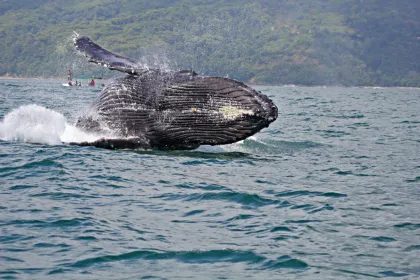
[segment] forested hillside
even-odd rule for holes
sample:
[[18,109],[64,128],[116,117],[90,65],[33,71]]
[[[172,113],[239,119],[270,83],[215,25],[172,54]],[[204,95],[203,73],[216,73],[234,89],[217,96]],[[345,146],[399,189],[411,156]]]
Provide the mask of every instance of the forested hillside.
[[0,7],[0,75],[57,77],[65,75],[69,68],[77,75],[88,74],[111,74],[99,67],[87,66],[87,62],[74,52],[70,39],[73,30],[88,36],[109,50],[138,60],[152,67],[161,67],[173,69],[193,69],[201,74],[225,76],[253,83],[318,85],[345,85],[420,86],[420,0],[414,0],[229,0],[87,0],[1,0]]

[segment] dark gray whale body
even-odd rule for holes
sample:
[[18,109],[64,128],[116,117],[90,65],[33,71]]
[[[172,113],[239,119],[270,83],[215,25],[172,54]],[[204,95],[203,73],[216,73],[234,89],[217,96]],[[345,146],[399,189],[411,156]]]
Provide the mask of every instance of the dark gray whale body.
[[76,48],[89,58],[90,62],[100,64],[112,70],[117,70],[129,74],[124,77],[116,79],[106,86],[86,114],[77,120],[76,126],[82,130],[104,134],[109,136],[93,142],[76,143],[77,145],[92,146],[114,149],[123,148],[193,149],[201,145],[217,145],[233,143],[244,139],[256,133],[267,126],[277,118],[277,108],[268,97],[240,82],[228,78],[199,76],[192,71],[166,72],[141,68],[136,61],[117,55],[105,50],[93,42],[87,37],[76,34],[74,41]]

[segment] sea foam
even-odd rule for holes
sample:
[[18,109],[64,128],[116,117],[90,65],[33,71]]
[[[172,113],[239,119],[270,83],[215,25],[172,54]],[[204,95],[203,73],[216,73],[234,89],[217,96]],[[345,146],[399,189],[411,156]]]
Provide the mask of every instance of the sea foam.
[[67,119],[61,114],[57,112],[35,104],[22,106],[9,112],[0,123],[0,139],[6,141],[24,142],[54,145],[59,145],[63,143],[73,142],[94,141],[100,138],[100,136],[86,133],[80,130],[74,126],[67,123]]

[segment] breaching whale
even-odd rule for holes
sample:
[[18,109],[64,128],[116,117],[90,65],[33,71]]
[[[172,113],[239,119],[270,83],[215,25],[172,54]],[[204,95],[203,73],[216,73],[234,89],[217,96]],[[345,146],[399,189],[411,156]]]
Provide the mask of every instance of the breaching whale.
[[129,74],[114,80],[107,85],[89,108],[76,122],[76,126],[82,130],[108,136],[94,142],[70,143],[75,145],[92,146],[112,149],[127,148],[182,149],[194,149],[202,145],[219,145],[233,143],[244,139],[258,132],[277,119],[278,110],[274,103],[265,95],[238,81],[220,77],[201,76],[193,71],[186,70],[169,72],[156,69],[146,69],[134,60],[113,53],[104,49],[87,37],[75,33],[73,40],[76,49],[87,57],[89,62],[101,65],[110,69]]

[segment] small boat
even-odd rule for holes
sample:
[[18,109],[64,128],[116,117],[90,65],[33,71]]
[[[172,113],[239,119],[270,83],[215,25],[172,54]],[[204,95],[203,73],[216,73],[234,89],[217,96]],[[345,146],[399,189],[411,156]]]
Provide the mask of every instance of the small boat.
[[[72,81],[65,83],[64,83],[61,85],[67,87],[71,86],[83,86],[96,87],[96,82],[95,84],[94,79],[102,79],[102,77],[90,76],[77,76],[79,77],[74,77],[76,81]],[[82,82],[77,82],[77,80],[86,80],[88,81],[84,81],[83,85],[80,83]],[[102,83],[97,85],[102,87],[105,85]]]
[[88,84],[82,85],[78,84],[80,85],[65,83],[63,83],[62,86],[67,87],[85,87],[94,88],[101,87],[105,87],[105,84],[104,83],[92,85]]
[[68,87],[72,86],[70,87],[80,87],[81,85],[73,83],[63,83],[62,86]]

